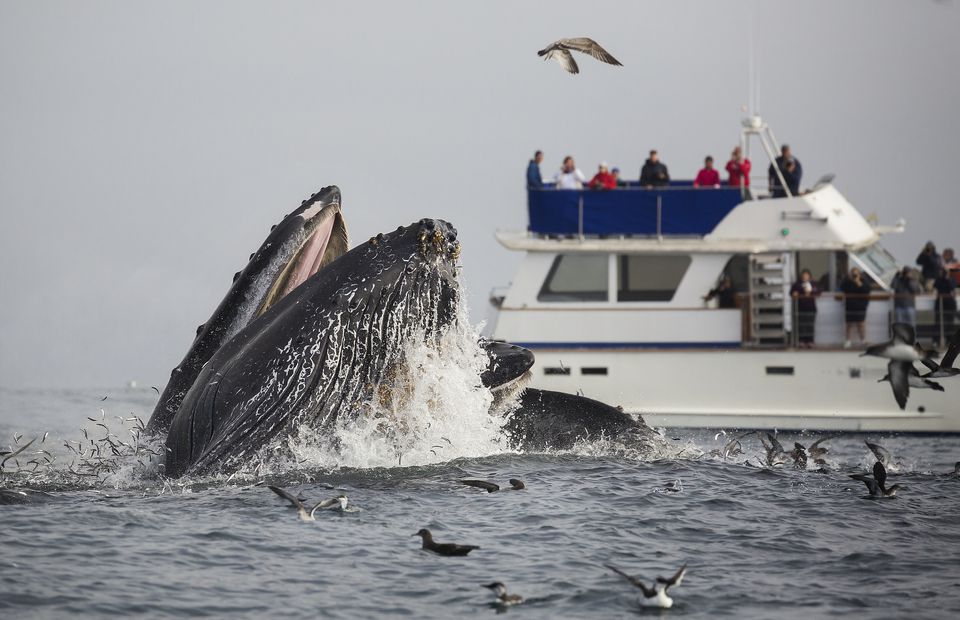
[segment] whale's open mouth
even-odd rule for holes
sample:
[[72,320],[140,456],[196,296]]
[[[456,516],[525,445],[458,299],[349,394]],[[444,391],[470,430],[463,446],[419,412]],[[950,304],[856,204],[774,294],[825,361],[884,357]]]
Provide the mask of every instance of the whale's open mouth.
[[255,316],[260,316],[281,299],[319,271],[348,251],[348,235],[338,201],[306,211],[302,215],[308,222],[305,228],[309,231],[303,238],[298,248],[274,281],[261,303]]

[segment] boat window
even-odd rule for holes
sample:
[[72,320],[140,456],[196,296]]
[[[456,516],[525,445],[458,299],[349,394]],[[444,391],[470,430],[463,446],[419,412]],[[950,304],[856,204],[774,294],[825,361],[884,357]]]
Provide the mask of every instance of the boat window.
[[898,269],[895,260],[891,254],[877,242],[858,251],[849,253],[855,262],[875,280],[882,282],[885,286],[889,286]]
[[589,301],[608,301],[608,256],[604,254],[595,255],[589,254],[568,254],[556,256],[546,280],[538,295],[538,301],[557,301],[566,302]]
[[617,300],[622,302],[627,301],[671,301],[691,262],[689,255],[632,254],[619,256],[618,292]]

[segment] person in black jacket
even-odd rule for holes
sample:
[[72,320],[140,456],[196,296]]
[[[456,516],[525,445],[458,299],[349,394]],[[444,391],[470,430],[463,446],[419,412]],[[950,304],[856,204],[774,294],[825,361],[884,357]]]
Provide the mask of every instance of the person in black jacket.
[[658,151],[651,150],[648,158],[645,162],[641,170],[640,177],[640,185],[648,189],[655,187],[659,187],[668,185],[670,180],[668,171],[666,165],[659,161]]
[[[794,158],[788,144],[781,147],[781,156],[777,157],[775,161],[776,167],[780,170],[787,188],[793,196],[799,195],[799,188],[802,175],[802,167],[798,159]],[[787,196],[786,192],[781,184],[773,163],[768,168],[769,187],[773,198],[781,198]]]
[[852,346],[852,332],[856,330],[861,344],[865,342],[865,320],[871,288],[869,284],[865,282],[861,272],[858,268],[854,267],[850,272],[849,276],[842,281],[840,289],[844,294],[844,299],[846,334],[845,348]]
[[941,256],[937,252],[933,241],[928,241],[921,252],[918,256],[916,262],[921,268],[921,272],[923,288],[929,292],[933,290],[934,281],[937,279],[940,270],[945,266]]

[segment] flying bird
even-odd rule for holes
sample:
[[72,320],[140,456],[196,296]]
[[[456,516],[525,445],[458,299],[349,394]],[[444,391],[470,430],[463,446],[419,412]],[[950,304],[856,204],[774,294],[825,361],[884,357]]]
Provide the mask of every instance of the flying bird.
[[922,364],[931,371],[921,376],[923,379],[940,378],[945,378],[955,376],[960,373],[960,369],[954,367],[955,360],[960,352],[960,329],[958,329],[949,340],[948,348],[939,364],[927,359],[921,360]]
[[921,377],[912,362],[900,361],[891,359],[888,363],[888,373],[877,382],[890,381],[895,399],[901,410],[905,409],[909,395],[910,388],[921,389],[931,389],[937,391],[944,391],[943,387],[935,381]]
[[315,514],[318,510],[331,509],[337,510],[340,512],[356,512],[361,509],[354,507],[348,507],[348,498],[344,495],[340,495],[334,498],[330,498],[321,501],[312,506],[309,510],[301,498],[292,494],[284,489],[274,486],[267,487],[275,493],[290,502],[293,507],[297,508],[301,520],[306,521],[315,521]]
[[[670,608],[673,604],[673,599],[666,594],[670,587],[680,585],[688,567],[685,563],[672,577],[666,578],[658,576],[653,584],[649,587],[642,579],[630,575],[615,566],[609,565],[604,565],[608,568],[624,578],[630,583],[641,590],[645,599],[640,602],[650,606],[655,606],[663,608]],[[658,583],[662,586],[658,588]]]
[[593,40],[585,37],[561,39],[538,51],[538,55],[544,57],[544,60],[552,59],[557,61],[565,70],[572,74],[579,74],[579,68],[570,51],[576,51],[587,54],[600,61],[613,65],[622,66],[620,62]]

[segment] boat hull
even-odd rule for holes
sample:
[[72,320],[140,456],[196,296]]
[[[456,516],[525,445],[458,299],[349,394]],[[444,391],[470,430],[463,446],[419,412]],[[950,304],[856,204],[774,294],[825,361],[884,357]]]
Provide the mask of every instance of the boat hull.
[[532,385],[537,388],[583,394],[642,415],[649,425],[657,427],[775,429],[871,432],[960,433],[960,377],[941,380],[947,391],[911,390],[905,411],[896,406],[889,382],[877,383],[886,373],[886,359],[859,357],[859,352],[848,350],[719,350],[715,349],[651,350],[603,350],[534,347],[537,360]]

